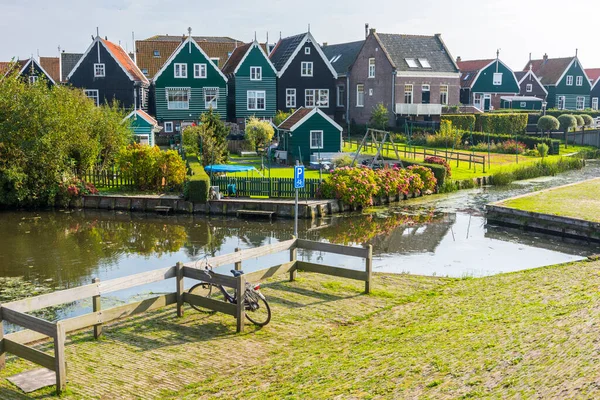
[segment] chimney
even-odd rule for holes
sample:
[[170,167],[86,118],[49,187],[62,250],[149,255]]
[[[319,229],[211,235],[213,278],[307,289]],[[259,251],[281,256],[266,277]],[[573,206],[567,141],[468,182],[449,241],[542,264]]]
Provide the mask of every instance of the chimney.
[[548,56],[546,52],[543,57],[543,61],[546,62],[548,60]]
[[456,59],[456,63],[460,63],[462,61],[461,56],[458,56]]
[[370,30],[369,28],[369,35],[372,35],[376,33],[376,29],[375,28],[371,28]]
[[326,47],[328,44],[328,42],[323,42],[322,47]]
[[367,23],[365,23],[365,38],[369,37],[368,36],[369,28],[369,24]]

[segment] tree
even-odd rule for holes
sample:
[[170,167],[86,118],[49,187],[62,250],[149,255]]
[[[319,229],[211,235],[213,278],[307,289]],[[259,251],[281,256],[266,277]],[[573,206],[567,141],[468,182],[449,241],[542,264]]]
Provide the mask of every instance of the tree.
[[560,116],[559,115],[558,120],[560,125],[560,129],[564,132],[565,148],[569,147],[568,146],[568,134],[569,130],[575,128],[577,125],[577,121],[573,115],[564,114]]
[[374,106],[371,114],[370,121],[371,125],[379,129],[385,130],[389,120],[389,111],[382,102]]
[[548,115],[539,118],[537,125],[538,129],[542,130],[542,134],[546,132],[547,132],[549,137],[550,131],[554,131],[559,129],[560,125],[559,121],[555,117]]
[[577,122],[576,123],[576,128],[583,127],[584,123],[584,122],[583,118],[579,115],[575,114],[576,115],[573,115]]
[[283,111],[279,110],[277,112],[273,120],[274,125],[277,126],[277,127],[291,115],[295,112],[294,111],[293,109],[287,113]]
[[591,127],[594,123],[592,116],[585,114],[580,115],[580,116],[582,120],[582,131],[581,144],[584,145],[584,138],[585,140],[584,134],[586,126],[587,127]]
[[247,139],[255,149],[258,152],[259,147],[267,147],[271,141],[274,134],[274,130],[272,126],[268,121],[260,120],[255,117],[251,117],[246,124],[246,135]]

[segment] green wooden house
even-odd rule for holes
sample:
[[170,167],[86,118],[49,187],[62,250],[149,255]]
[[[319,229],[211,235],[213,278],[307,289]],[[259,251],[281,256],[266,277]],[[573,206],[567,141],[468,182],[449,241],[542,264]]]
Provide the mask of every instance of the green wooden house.
[[172,135],[178,134],[183,126],[191,125],[197,123],[203,113],[211,109],[224,120],[227,115],[227,78],[211,60],[210,58],[191,37],[187,37],[176,49],[153,78],[153,88],[156,118],[163,127],[161,134]]
[[501,96],[513,96],[518,94],[520,90],[519,84],[512,70],[498,58],[494,59],[480,60],[471,60],[467,61],[457,60],[461,75],[460,82],[461,82],[460,103],[467,105],[472,105],[483,111],[487,111],[501,108]]
[[228,77],[228,109],[229,119],[237,123],[243,128],[247,119],[253,116],[262,119],[272,119],[276,113],[277,101],[277,72],[270,60],[259,43],[255,41],[236,48],[223,68],[223,73]]
[[137,142],[151,146],[155,145],[154,134],[161,130],[156,120],[144,111],[139,109],[133,111],[124,118],[123,122],[129,122],[132,131]]
[[536,60],[530,60],[523,71],[531,69],[537,76],[548,92],[547,101],[547,108],[553,108],[569,110],[583,110],[591,107],[590,95],[591,89],[590,81],[577,56],[573,57],[549,59],[545,54],[542,59]]
[[287,159],[288,163],[292,163],[296,160],[306,163],[310,162],[310,158],[312,154],[335,153],[342,152],[342,134],[343,128],[327,115],[319,108],[307,108],[301,107],[278,126],[279,138],[279,149],[287,152]]

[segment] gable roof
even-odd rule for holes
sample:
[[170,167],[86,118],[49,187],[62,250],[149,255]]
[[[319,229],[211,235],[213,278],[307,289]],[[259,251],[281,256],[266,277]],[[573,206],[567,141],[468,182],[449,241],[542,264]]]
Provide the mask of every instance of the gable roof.
[[[32,57],[28,60],[25,60],[24,64],[22,64],[22,67],[20,71],[20,74],[24,74],[23,73],[32,63],[36,65],[46,76],[50,81],[53,84],[55,84],[55,80],[53,78],[42,66],[41,64]],[[19,61],[19,63],[23,63],[23,61]]]
[[68,53],[62,52],[60,55],[60,82],[66,82],[69,75],[74,68],[82,57],[84,55],[81,53]]
[[124,118],[123,121],[124,122],[132,117],[137,114],[140,117],[153,126],[158,126],[158,122],[154,118],[144,111],[140,109],[138,109],[133,111]]
[[123,49],[123,48],[105,39],[96,36],[92,43],[81,57],[66,78],[70,79],[73,74],[81,64],[82,62],[94,47],[101,44],[130,79],[135,82],[149,83],[148,79],[144,76],[137,66],[130,57]]
[[527,71],[530,67],[543,85],[556,85],[576,58],[574,57],[567,57],[565,58],[554,58],[552,59],[548,58],[536,60],[530,60],[523,70]]
[[365,41],[359,41],[323,46],[322,47],[323,53],[324,53],[338,74],[338,76],[345,76],[352,64],[353,64]]
[[460,80],[460,84],[461,88],[471,88],[479,75],[479,72],[484,69],[496,60],[494,59],[485,59],[481,60],[470,60],[457,62],[461,75]]
[[530,71],[514,71],[515,76],[519,82],[520,83],[521,83],[523,79],[529,72]]
[[[430,36],[418,35],[392,34],[377,33],[373,33],[381,45],[392,65],[399,71],[424,72],[443,72],[458,73],[458,68],[447,48],[439,35]],[[414,68],[409,67],[406,61],[407,58],[420,59],[418,58],[427,59],[431,68],[420,67]]]
[[592,88],[594,88],[600,79],[600,68],[593,68],[591,69],[585,69],[585,72],[589,79],[592,86]]
[[334,126],[334,127],[340,131],[343,131],[343,128],[321,110],[318,107],[312,108],[301,107],[291,115],[277,127],[281,130],[292,131],[292,132],[300,126],[307,120],[317,113],[319,114]]
[[4,77],[14,70],[18,71],[18,75],[22,75],[33,62],[45,75],[52,84],[55,84],[55,80],[42,66],[35,58],[31,57],[31,58],[25,60],[21,60],[6,62],[0,62],[0,77]]
[[159,77],[173,61],[183,48],[190,43],[194,45],[197,49],[208,61],[209,66],[215,69],[222,78],[227,82],[228,80],[221,70],[212,62],[211,63],[209,57],[202,49],[199,45],[192,37],[188,37],[185,41],[181,42],[180,44],[163,65],[153,78],[153,81],[156,81]]
[[267,62],[271,67],[273,71],[277,74],[277,71],[266,54],[264,48],[266,48],[266,43],[265,45],[259,44],[256,40],[251,43],[245,44],[235,49],[234,51],[223,67],[222,72],[227,75],[232,74],[236,74],[239,68],[243,63],[251,51],[254,47],[258,48],[265,58]]
[[534,79],[545,93],[548,94],[548,92],[544,86],[540,81],[536,75],[532,70],[527,70],[529,71],[522,71],[514,72],[516,78],[517,78],[519,85],[520,86],[522,82],[530,76]]
[[46,72],[52,80],[56,82],[60,82],[60,61],[58,57],[39,57],[39,64]]
[[320,45],[316,41],[310,32],[307,32],[280,40],[270,54],[270,59],[276,69],[280,78],[283,75],[304,44],[310,41],[331,72],[335,79],[337,79],[337,73],[323,52]]

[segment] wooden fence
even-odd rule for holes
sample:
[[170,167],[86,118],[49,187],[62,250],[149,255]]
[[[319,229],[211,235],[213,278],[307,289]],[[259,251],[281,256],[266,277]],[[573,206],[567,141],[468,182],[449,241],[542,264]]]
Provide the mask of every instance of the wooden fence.
[[125,177],[123,173],[117,167],[113,166],[113,167],[101,169],[99,168],[93,168],[89,170],[81,172],[77,174],[83,181],[93,184],[97,188],[134,188],[136,185],[133,179]]
[[[295,197],[294,178],[285,178],[249,177],[230,177],[214,176],[211,180],[211,186],[218,186],[221,193],[228,193],[228,185],[234,184],[236,189],[236,195],[244,197],[257,196],[264,196],[278,198],[291,198]],[[316,198],[321,181],[318,179],[306,179],[304,188],[299,190],[299,198]]]
[[[372,265],[372,246],[359,248],[295,239],[256,248],[240,250],[194,263],[178,263],[174,266],[101,282],[96,278],[88,285],[23,299],[0,305],[0,371],[5,367],[5,353],[10,353],[53,371],[56,375],[56,390],[59,394],[66,389],[66,371],[65,342],[67,333],[92,328],[95,339],[102,335],[104,324],[134,315],[176,304],[177,315],[182,318],[184,302],[236,317],[237,332],[243,332],[245,319],[244,303],[233,304],[184,292],[184,278],[198,280],[235,289],[238,294],[237,298],[244,298],[245,282],[255,282],[280,274],[289,274],[290,282],[295,279],[298,270],[306,271],[357,280],[365,281],[365,294],[371,291]],[[140,301],[106,309],[101,309],[100,302],[101,296],[117,291],[164,280],[175,278],[175,291],[170,293]],[[364,258],[366,268],[362,271],[297,261],[297,248]],[[289,250],[289,262],[236,277],[212,272],[207,274],[206,269],[233,264],[237,270],[241,269],[243,261]],[[94,312],[53,322],[26,314],[32,311],[91,298]],[[50,337],[54,345],[54,355],[47,354],[26,345]],[[3,336],[3,320],[27,329]]]

